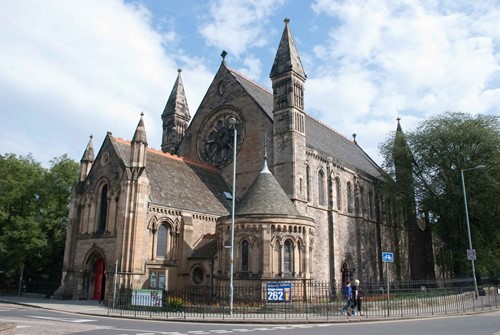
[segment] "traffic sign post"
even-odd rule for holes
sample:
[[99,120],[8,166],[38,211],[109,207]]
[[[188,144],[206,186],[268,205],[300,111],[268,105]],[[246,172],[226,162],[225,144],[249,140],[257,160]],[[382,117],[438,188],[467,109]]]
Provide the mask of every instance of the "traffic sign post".
[[382,252],[382,261],[387,263],[390,262],[392,263],[394,260],[393,253],[391,252]]
[[390,296],[389,289],[390,291],[389,274],[389,266],[388,268],[389,263],[395,262],[394,261],[394,256],[392,252],[382,252],[382,260],[386,265],[386,273],[387,293],[387,315],[388,317],[390,313],[389,302]]
[[475,261],[476,259],[476,253],[475,249],[467,249],[467,259],[470,261]]

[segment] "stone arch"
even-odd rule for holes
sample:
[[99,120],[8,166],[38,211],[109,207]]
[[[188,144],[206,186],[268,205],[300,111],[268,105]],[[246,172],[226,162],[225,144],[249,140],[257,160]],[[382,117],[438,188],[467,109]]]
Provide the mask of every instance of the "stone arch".
[[346,254],[343,261],[342,260],[341,269],[341,273],[342,277],[341,280],[342,284],[344,284],[348,282],[353,280],[353,278],[355,270],[354,263],[350,254]]
[[104,251],[94,245],[84,258],[83,265],[84,272],[83,275],[81,298],[100,301],[104,300],[106,284],[106,265],[107,263]]

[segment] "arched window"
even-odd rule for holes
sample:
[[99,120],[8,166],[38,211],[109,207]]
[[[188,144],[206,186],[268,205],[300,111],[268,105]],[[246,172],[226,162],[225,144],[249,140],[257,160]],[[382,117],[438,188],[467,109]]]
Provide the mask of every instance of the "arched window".
[[352,213],[353,211],[353,193],[352,186],[350,182],[347,182],[347,205],[348,213]]
[[99,206],[98,223],[97,232],[104,232],[105,230],[107,218],[107,197],[108,189],[107,185],[104,185],[101,190],[100,195],[99,202]]
[[310,180],[310,170],[309,166],[306,166],[306,187],[307,197],[307,201],[310,202],[311,198]]
[[324,173],[321,169],[319,172],[318,170],[318,205],[323,206],[325,205],[325,196],[324,191],[325,187],[324,178]]
[[341,187],[340,178],[338,177],[335,178],[336,190],[336,194],[337,210],[340,210],[341,208]]
[[249,244],[247,240],[245,240],[242,242],[241,249],[241,271],[244,272],[248,272],[249,270]]
[[165,258],[167,254],[167,242],[168,230],[165,224],[163,224],[158,227],[157,236],[156,253],[156,257],[163,258]]
[[369,191],[369,196],[368,194],[369,200],[369,218],[372,219],[373,219],[374,215],[373,216],[374,211],[373,202],[373,192],[371,191]]
[[284,244],[284,267],[283,272],[288,274],[292,273],[292,245],[290,240],[287,240]]
[[360,208],[362,213],[364,213],[366,211],[365,207],[365,192],[363,187],[361,187],[360,190]]

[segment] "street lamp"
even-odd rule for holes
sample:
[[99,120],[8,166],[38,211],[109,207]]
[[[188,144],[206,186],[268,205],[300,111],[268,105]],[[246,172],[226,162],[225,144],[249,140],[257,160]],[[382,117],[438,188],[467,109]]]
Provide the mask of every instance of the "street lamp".
[[230,302],[229,300],[230,308],[230,314],[232,317],[233,311],[234,289],[234,241],[235,205],[235,201],[236,193],[235,195],[236,177],[236,154],[237,138],[236,119],[232,116],[228,121],[234,132],[233,145],[233,165],[232,188],[232,197],[231,220],[231,236],[230,259]]
[[477,165],[476,167],[461,170],[461,177],[464,199],[465,209],[467,229],[468,234],[469,248],[471,255],[468,254],[468,258],[470,258],[472,267],[472,272],[476,298],[479,297],[475,268],[474,259],[475,261],[475,254],[473,251],[471,236],[469,218],[467,200],[465,184],[464,179],[464,171],[466,171],[485,168],[485,165]]

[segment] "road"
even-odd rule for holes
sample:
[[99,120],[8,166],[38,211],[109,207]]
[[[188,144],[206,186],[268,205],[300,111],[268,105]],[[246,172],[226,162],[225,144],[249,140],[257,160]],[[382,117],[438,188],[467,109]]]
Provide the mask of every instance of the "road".
[[256,324],[198,323],[101,317],[47,310],[25,306],[9,304],[0,304],[0,322],[15,322],[18,326],[16,330],[16,335],[64,335],[68,334],[91,335],[198,335],[235,334],[298,335],[323,335],[350,334],[389,335],[393,334],[424,335],[500,335],[500,311],[463,316],[454,316],[426,319],[367,322],[316,324]]

